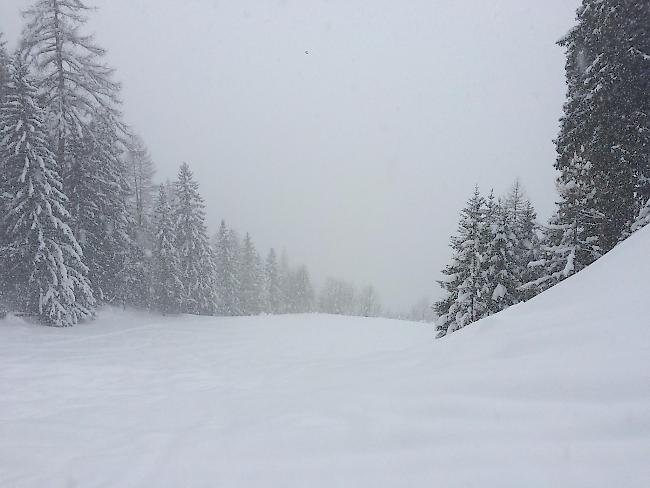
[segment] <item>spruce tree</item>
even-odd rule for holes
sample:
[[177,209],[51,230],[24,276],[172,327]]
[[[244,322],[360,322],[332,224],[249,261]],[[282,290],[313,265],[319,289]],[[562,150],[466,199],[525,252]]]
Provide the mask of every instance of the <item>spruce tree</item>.
[[[533,280],[526,283],[521,288],[524,292],[536,294],[543,291],[584,268],[600,257],[603,252],[599,244],[600,240],[598,234],[600,218],[587,202],[593,191],[585,182],[587,178],[579,177],[566,183],[558,182],[560,197],[556,211],[543,233],[538,260],[529,264],[536,276]],[[584,176],[589,165],[576,158],[572,165],[573,170],[578,171]]]
[[283,249],[278,266],[278,278],[280,291],[279,298],[279,313],[293,313],[295,308],[293,292],[292,272],[288,256],[286,249]]
[[538,233],[537,214],[531,202],[526,199],[524,209],[520,215],[519,221],[517,226],[519,247],[518,264],[520,281],[519,292],[519,300],[525,301],[535,296],[538,290],[534,287],[524,288],[527,283],[534,282],[540,278],[541,268],[538,264],[542,256],[541,242]]
[[[650,195],[650,24],[650,3],[645,0],[584,0],[577,13],[577,25],[559,42],[567,51],[566,71],[568,91],[560,133],[556,142],[558,155],[555,167],[560,171],[560,184],[568,189],[575,185],[581,189],[580,206],[575,212],[560,210],[557,217],[561,226],[577,226],[590,242],[592,236],[598,238],[596,244],[602,252],[607,252],[627,233],[639,210]],[[565,214],[577,214],[586,216],[587,223],[561,220]]]
[[82,259],[82,251],[68,223],[70,216],[65,207],[67,202],[55,159],[48,146],[43,110],[37,104],[37,91],[28,78],[26,66],[17,60],[7,87],[5,99],[0,108],[0,158],[5,162],[2,192],[7,198],[2,223],[4,242],[0,255],[3,262],[5,289],[9,289],[21,310],[39,316],[45,323],[55,326],[67,326],[75,324],[80,320],[92,316],[95,303]]
[[260,259],[250,236],[247,232],[242,247],[240,268],[239,281],[239,285],[240,310],[243,315],[256,315],[262,312],[262,305],[263,283],[260,278]]
[[184,293],[182,311],[197,314],[215,314],[217,300],[215,286],[215,263],[214,254],[210,245],[205,224],[205,216],[203,200],[198,191],[199,187],[187,163],[182,163],[175,185],[174,217],[176,229],[176,247],[179,253],[180,267],[180,275]]
[[520,271],[517,253],[518,249],[518,243],[515,231],[516,221],[514,221],[516,214],[504,203],[497,205],[493,221],[491,234],[492,238],[486,248],[487,266],[485,277],[485,288],[486,294],[485,299],[488,305],[488,310],[490,314],[499,312],[519,302]]
[[90,131],[70,139],[70,153],[75,155],[67,172],[63,173],[64,188],[69,198],[74,230],[80,241],[89,270],[89,275],[96,296],[104,302],[126,302],[131,295],[128,285],[130,260],[140,253],[131,236],[133,224],[128,208],[129,190],[119,137],[116,128],[99,115],[89,122]]
[[308,269],[305,265],[301,265],[294,271],[292,282],[293,282],[294,312],[297,313],[306,313],[314,311],[315,292],[311,281]]
[[267,256],[265,264],[265,295],[266,313],[275,314],[281,313],[281,287],[278,272],[277,258],[275,250],[271,248]]
[[166,185],[160,185],[158,195],[153,214],[154,236],[152,255],[152,274],[151,291],[152,307],[166,314],[179,313],[182,309],[184,301],[184,293],[180,265],[180,258],[176,246],[177,238],[173,212],[169,199]]
[[441,337],[484,317],[488,311],[487,300],[485,292],[486,248],[486,235],[489,235],[486,220],[487,204],[476,187],[472,196],[468,201],[466,207],[462,210],[457,235],[451,238],[451,246],[453,253],[452,261],[443,271],[444,279],[439,281],[440,286],[446,291],[446,296],[433,305],[438,317],[436,325],[437,337]]
[[236,235],[227,226],[223,219],[214,240],[215,258],[216,260],[217,292],[219,304],[219,312],[221,315],[230,316],[240,315],[241,311],[240,302],[240,288],[238,246]]

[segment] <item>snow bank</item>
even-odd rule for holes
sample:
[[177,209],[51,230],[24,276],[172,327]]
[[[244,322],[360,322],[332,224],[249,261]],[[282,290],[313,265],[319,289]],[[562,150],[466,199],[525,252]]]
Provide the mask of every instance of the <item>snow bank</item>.
[[438,487],[650,487],[650,259],[650,229],[644,229],[586,270],[523,305],[516,306],[435,342],[431,327],[406,322],[315,315],[238,318],[157,317],[107,309],[96,322],[64,330],[38,327],[12,317],[0,322],[0,486],[17,487],[374,487]]

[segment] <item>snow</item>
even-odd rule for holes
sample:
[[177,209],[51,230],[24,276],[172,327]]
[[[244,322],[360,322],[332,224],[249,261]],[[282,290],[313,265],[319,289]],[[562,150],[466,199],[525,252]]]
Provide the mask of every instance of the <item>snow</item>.
[[434,342],[432,326],[388,320],[309,315],[238,318],[181,317],[163,318],[141,313],[104,310],[97,321],[67,329],[42,328],[11,317],[0,322],[0,486],[15,487],[374,487],[650,487],[650,329],[649,324],[650,228],[640,230],[599,261],[527,303],[517,305]]

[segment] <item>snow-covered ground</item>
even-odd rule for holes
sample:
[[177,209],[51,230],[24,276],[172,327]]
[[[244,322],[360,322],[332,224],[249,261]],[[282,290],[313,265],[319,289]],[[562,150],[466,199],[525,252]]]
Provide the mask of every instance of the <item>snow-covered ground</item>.
[[107,310],[93,323],[62,330],[33,326],[12,318],[0,322],[0,486],[5,487],[472,487],[650,487],[650,228],[639,232],[591,267],[531,301],[434,342],[432,327],[396,321],[311,315],[244,318],[161,317]]

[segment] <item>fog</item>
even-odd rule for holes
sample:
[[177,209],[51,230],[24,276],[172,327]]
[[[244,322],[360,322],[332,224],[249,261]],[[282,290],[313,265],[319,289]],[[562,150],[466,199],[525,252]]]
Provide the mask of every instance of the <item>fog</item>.
[[[388,307],[402,311],[424,296],[431,299],[439,295],[435,281],[450,255],[447,241],[456,228],[458,212],[476,184],[501,194],[518,177],[544,220],[551,212],[555,196],[553,163],[555,155],[553,143],[565,95],[563,50],[554,44],[571,26],[578,0],[500,0],[496,2],[447,0],[396,2],[377,0],[337,1],[96,0],[90,24],[123,86],[124,117],[145,140],[157,166],[159,181],[174,177],[181,161],[188,161],[201,185],[212,232],[222,218],[241,232],[251,232],[259,248],[285,248],[294,262],[307,264],[318,279],[331,275],[347,278],[358,284],[375,283]],[[19,10],[30,2],[5,0],[0,3],[0,28],[12,43],[20,33]]]

